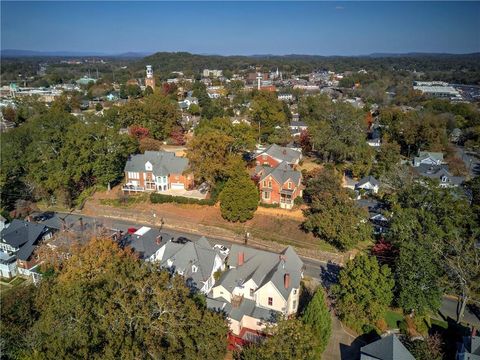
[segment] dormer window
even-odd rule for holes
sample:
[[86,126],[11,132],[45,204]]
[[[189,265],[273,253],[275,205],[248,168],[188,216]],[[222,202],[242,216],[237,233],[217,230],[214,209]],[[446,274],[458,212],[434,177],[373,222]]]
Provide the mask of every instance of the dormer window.
[[449,179],[445,176],[442,176],[442,182],[447,182],[448,180]]
[[152,165],[148,160],[145,164],[145,170],[148,171],[152,171]]
[[198,271],[198,267],[196,265],[192,265],[192,273],[196,273]]
[[167,266],[170,267],[173,265],[173,261],[170,259],[168,259],[167,262]]

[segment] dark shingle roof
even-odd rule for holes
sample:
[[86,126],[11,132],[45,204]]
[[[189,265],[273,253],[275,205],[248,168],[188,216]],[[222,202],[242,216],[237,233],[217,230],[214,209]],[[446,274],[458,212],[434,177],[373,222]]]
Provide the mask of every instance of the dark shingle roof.
[[17,258],[21,260],[27,260],[33,252],[38,241],[42,238],[44,233],[48,231],[48,229],[45,225],[14,219],[8,228],[2,230],[1,235],[2,242],[3,242],[15,248],[19,248],[19,250],[16,254]]
[[395,335],[390,335],[383,338],[361,348],[361,359],[366,359],[368,358],[364,356],[371,356],[367,359],[389,360],[416,360],[411,354]]
[[188,159],[176,156],[175,153],[163,151],[147,151],[143,154],[131,155],[127,161],[125,168],[125,172],[145,172],[145,164],[149,161],[152,165],[153,173],[158,176],[167,176],[170,174],[181,174],[188,168]]

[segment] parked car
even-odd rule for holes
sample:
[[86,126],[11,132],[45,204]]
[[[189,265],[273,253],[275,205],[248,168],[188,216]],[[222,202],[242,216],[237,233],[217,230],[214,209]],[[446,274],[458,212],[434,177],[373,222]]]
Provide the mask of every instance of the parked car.
[[175,240],[176,239],[172,238],[172,242],[178,243],[181,244],[185,244],[189,242],[191,242],[191,240],[185,237],[181,237],[183,236],[179,237]]
[[225,256],[228,256],[230,250],[225,246],[220,244],[215,244],[213,248],[218,251],[221,252],[219,253]]
[[203,194],[204,194],[209,191],[209,187],[208,183],[205,182],[201,184],[198,188],[199,192]]

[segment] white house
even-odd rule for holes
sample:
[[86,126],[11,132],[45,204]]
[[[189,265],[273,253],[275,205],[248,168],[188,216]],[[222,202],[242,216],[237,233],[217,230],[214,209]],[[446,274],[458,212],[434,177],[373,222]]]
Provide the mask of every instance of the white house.
[[377,180],[372,176],[368,176],[363,178],[358,182],[356,183],[355,188],[356,190],[362,189],[376,194],[379,190],[380,184],[378,180]]
[[159,248],[147,261],[159,263],[161,267],[170,269],[173,272],[185,277],[188,285],[199,290],[203,293],[208,294],[215,283],[214,273],[224,268],[224,258],[218,251],[213,249],[211,245],[204,236],[195,242],[191,242],[181,243],[169,241]]
[[300,282],[303,276],[303,263],[290,245],[280,254],[254,249],[239,245],[233,245],[230,252],[227,263],[229,270],[225,272],[219,281],[213,288],[207,299],[207,306],[212,309],[224,311],[229,319],[231,331],[237,336],[241,336],[246,331],[253,333],[263,330],[267,324],[274,323],[279,315],[289,316],[295,314],[298,309],[300,289]]

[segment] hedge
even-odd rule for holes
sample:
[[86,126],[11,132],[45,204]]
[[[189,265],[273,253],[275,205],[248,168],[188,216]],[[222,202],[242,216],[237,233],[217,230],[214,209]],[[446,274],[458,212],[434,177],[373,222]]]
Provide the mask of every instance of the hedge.
[[194,204],[211,206],[215,205],[216,201],[215,199],[197,199],[178,196],[167,195],[156,193],[152,193],[150,196],[151,203],[167,203],[190,204]]

